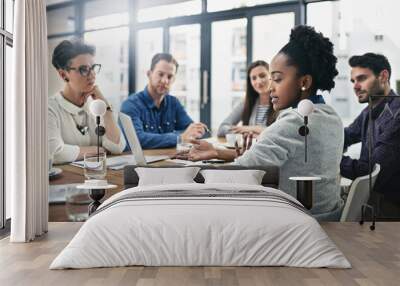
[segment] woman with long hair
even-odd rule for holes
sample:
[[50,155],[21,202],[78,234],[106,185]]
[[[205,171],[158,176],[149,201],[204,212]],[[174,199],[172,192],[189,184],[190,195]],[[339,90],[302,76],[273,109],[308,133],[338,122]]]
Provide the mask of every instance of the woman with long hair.
[[[218,130],[218,136],[224,136],[228,133],[248,133],[259,134],[268,126],[274,122],[277,116],[277,112],[272,107],[269,89],[270,78],[268,63],[262,60],[257,60],[249,65],[247,70],[246,89],[246,93],[244,101],[237,105],[230,114],[221,124]],[[243,125],[237,126],[238,122],[242,122]]]

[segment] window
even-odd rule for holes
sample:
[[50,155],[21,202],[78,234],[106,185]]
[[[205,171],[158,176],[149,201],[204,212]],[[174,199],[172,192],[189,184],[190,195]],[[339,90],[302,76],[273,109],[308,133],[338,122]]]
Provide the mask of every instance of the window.
[[0,15],[5,17],[4,19],[0,18],[0,97],[0,165],[0,228],[4,228],[6,220],[11,217],[11,195],[5,188],[5,178],[4,174],[5,170],[5,152],[4,148],[5,138],[4,134],[5,130],[5,124],[4,120],[5,116],[5,105],[6,101],[11,95],[11,79],[13,63],[12,62],[12,38],[14,14],[14,0],[0,0]]
[[279,2],[285,2],[285,0],[207,0],[207,11],[209,12],[213,12],[232,9],[244,7],[248,7],[253,6],[264,4],[269,4]]
[[[11,96],[11,89],[12,77],[11,77],[13,72],[12,55],[12,47],[8,45],[6,45],[6,59],[5,63],[6,63],[5,84],[5,96],[6,94],[5,100]],[[6,215],[6,219],[9,219],[11,216],[11,194],[9,189],[7,189],[6,192],[6,209],[5,213]]]
[[359,104],[354,94],[352,86],[350,82],[350,68],[348,64],[349,58],[353,55],[359,55],[368,52],[372,52],[384,54],[387,57],[393,68],[391,79],[391,87],[396,90],[397,84],[400,80],[400,71],[394,67],[400,65],[400,35],[396,26],[393,21],[398,17],[397,12],[400,8],[400,2],[395,0],[386,0],[383,6],[381,1],[373,0],[366,1],[360,0],[354,0],[350,1],[326,2],[307,4],[307,23],[313,26],[331,39],[334,44],[335,50],[335,54],[338,58],[338,62],[337,66],[339,73],[335,80],[336,84],[330,95],[325,97],[331,103],[342,118],[346,127],[361,111],[366,105]]
[[[96,82],[105,97],[112,105],[114,110],[119,111],[122,101],[126,99],[128,95],[128,27],[123,27],[117,28],[90,32],[85,33],[84,39],[86,43],[96,46],[96,62],[102,65],[101,72],[97,75]],[[109,41],[111,37],[113,40]]]
[[284,45],[288,42],[291,29],[294,27],[295,22],[294,17],[294,13],[290,12],[291,13],[281,13],[253,17],[253,48],[252,61],[259,60],[264,60],[270,63],[272,59]]
[[195,24],[193,25],[188,25],[172,27],[170,30],[170,53],[175,57],[178,62],[179,66],[175,81],[171,89],[171,94],[177,97],[184,106],[188,113],[195,122],[200,120],[199,108],[200,106],[200,24]]
[[47,25],[48,35],[67,33],[75,32],[75,6],[68,6],[68,7],[47,11]]
[[212,130],[217,130],[219,125],[236,105],[244,98],[245,87],[246,83],[246,76],[247,48],[246,37],[247,19],[237,19],[233,20],[212,22],[211,49],[211,85],[212,101],[211,105],[212,109],[212,122],[211,126]]
[[129,5],[128,0],[115,0],[111,1],[107,0],[100,0],[87,2],[86,1],[84,10],[85,12],[85,30],[99,29],[103,29],[109,27],[113,27],[125,25],[129,25]]
[[57,4],[61,3],[75,1],[73,0],[46,0],[46,4],[49,5]]
[[202,10],[202,4],[201,0],[193,0],[189,1],[183,1],[179,3],[172,4],[166,5],[155,6],[147,8],[139,9],[138,14],[138,22],[144,22],[151,21],[160,20],[173,17],[200,14]]
[[14,11],[14,0],[5,0],[5,16],[6,14],[5,23],[5,28],[8,32],[13,33],[13,29]]
[[136,71],[136,91],[143,90],[147,83],[147,78],[146,73],[150,68],[151,60],[154,54],[158,53],[163,52],[163,28],[156,28],[154,29],[143,29],[138,32],[137,41],[138,45],[136,57],[137,68]]

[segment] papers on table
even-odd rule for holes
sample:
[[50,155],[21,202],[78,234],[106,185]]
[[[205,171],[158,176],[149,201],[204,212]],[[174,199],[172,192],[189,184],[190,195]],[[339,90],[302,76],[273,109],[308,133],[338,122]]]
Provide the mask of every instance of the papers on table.
[[76,191],[76,186],[80,185],[78,184],[66,184],[62,185],[50,185],[49,188],[49,203],[54,204],[61,203],[65,203],[67,194]]

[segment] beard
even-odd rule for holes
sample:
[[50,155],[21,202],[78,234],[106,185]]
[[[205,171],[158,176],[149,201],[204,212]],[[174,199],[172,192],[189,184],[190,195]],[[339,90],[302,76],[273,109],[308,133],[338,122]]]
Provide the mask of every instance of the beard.
[[[362,97],[359,97],[359,103],[368,103],[371,96],[378,95],[383,95],[384,93],[384,88],[381,87],[377,78],[373,83],[371,87],[366,91],[367,93],[367,95]],[[379,100],[379,98],[372,98],[372,102]]]
[[149,87],[153,93],[158,96],[163,96],[169,93],[169,87],[164,87],[158,84],[155,84],[151,82],[149,83]]

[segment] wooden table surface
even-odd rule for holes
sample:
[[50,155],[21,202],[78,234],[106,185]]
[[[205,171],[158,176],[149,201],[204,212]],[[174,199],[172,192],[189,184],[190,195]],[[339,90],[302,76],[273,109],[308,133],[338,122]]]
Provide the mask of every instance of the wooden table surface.
[[[55,185],[75,184],[79,183],[83,183],[85,179],[83,173],[83,168],[76,167],[69,164],[59,165],[55,166],[63,170],[63,172],[59,176],[49,182],[50,186]],[[109,183],[117,185],[117,188],[108,190],[106,192],[105,199],[118,192],[122,191],[124,183],[123,180],[123,169],[119,170],[115,170],[107,169],[107,175],[106,177]],[[64,222],[69,221],[67,214],[66,208],[66,204],[50,204],[49,209],[49,222]],[[173,155],[177,152],[175,148],[170,148],[166,149],[144,150],[145,155]],[[165,161],[161,161],[152,163],[151,165],[155,166],[159,165],[172,164]]]
[[82,225],[81,223],[49,223],[49,233],[36,239],[31,243],[9,243],[7,238],[0,241],[0,285],[5,286],[28,285],[32,286],[41,285],[61,286],[86,285],[134,285],[138,286],[163,285],[171,286],[192,285],[206,286],[213,285],[248,286],[286,285],[291,286],[331,285],[360,286],[399,286],[400,260],[400,222],[378,222],[376,231],[370,231],[367,224],[361,226],[357,223],[321,223],[322,227],[345,255],[352,265],[352,269],[328,269],[277,267],[144,267],[140,266],[132,267],[102,268],[78,270],[48,270],[49,265],[68,243]]
[[[64,170],[58,177],[50,181],[50,185],[55,185],[76,184],[83,183],[85,179],[83,173],[83,169],[69,164],[59,165],[55,166]],[[123,170],[115,170],[107,169],[107,175],[106,177],[109,183],[117,185],[117,188],[113,189],[107,190],[104,199],[108,198],[110,196],[123,190]],[[50,204],[49,209],[49,222],[65,222],[69,221],[65,204]],[[167,148],[163,149],[144,150],[144,155],[166,155],[171,156],[177,153],[175,148]],[[155,166],[159,166],[167,164],[171,165],[175,163],[164,161],[156,162],[149,165]],[[344,188],[348,191],[351,181],[344,179],[341,183]],[[221,144],[226,142],[225,138],[216,138]]]

